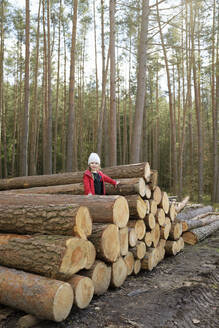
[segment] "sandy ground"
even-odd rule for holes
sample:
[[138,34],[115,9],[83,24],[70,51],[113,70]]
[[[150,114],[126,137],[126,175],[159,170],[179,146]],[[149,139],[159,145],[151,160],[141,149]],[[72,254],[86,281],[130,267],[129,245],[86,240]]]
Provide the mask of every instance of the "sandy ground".
[[[203,328],[219,328],[219,230],[208,238],[194,246],[190,246],[186,245],[184,251],[174,257],[167,257],[151,272],[142,272],[136,276],[129,276],[121,288],[108,291],[105,295],[94,297],[88,308],[83,310],[79,310],[73,307],[71,312],[67,319],[61,323],[56,323],[45,321],[34,327],[39,328],[96,328],[100,327],[113,328],[137,327],[142,328],[173,328],[177,327],[182,328],[196,327]],[[1,316],[0,310],[0,327],[5,328],[15,328],[18,318],[24,314],[20,312],[13,312],[7,316]]]

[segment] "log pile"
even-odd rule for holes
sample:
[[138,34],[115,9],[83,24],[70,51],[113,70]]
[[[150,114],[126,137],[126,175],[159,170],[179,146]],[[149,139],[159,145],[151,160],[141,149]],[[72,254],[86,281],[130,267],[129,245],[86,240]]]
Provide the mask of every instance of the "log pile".
[[[176,207],[174,203],[170,203],[168,196],[158,185],[158,172],[150,169],[149,163],[126,165],[103,169],[104,173],[120,181],[119,187],[106,186],[107,196],[83,196],[82,172],[77,172],[44,176],[14,178],[0,181],[0,251],[0,279],[4,280],[4,275],[11,275],[18,283],[14,290],[11,283],[5,286],[5,290],[11,289],[8,298],[0,291],[0,303],[20,309],[39,319],[47,319],[57,321],[62,321],[67,317],[73,305],[82,309],[88,306],[92,299],[93,295],[100,295],[106,292],[109,287],[116,288],[121,287],[128,275],[136,275],[142,270],[152,270],[167,255],[175,255],[183,249],[184,241],[182,237],[182,224],[176,220]],[[23,294],[27,287],[30,294],[34,295],[35,280],[46,287],[47,283],[54,291],[44,296],[45,309],[41,311],[36,305],[34,297],[28,302]],[[57,306],[61,301],[58,297],[67,299],[68,303],[65,309]],[[24,283],[26,278],[28,286]],[[19,302],[24,297],[24,302]]]
[[212,206],[205,206],[201,204],[192,204],[194,205],[189,205],[185,207],[183,211],[177,215],[177,221],[182,223],[182,230],[183,232],[182,237],[185,243],[192,245],[197,243],[206,238],[219,229],[219,212],[215,212]]

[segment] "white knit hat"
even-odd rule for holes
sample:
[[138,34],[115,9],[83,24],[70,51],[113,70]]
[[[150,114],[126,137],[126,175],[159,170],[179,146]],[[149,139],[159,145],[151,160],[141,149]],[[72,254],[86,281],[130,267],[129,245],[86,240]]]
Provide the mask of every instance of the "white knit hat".
[[100,166],[100,158],[98,154],[96,153],[91,153],[88,159],[88,165],[93,162],[96,163],[98,163]]

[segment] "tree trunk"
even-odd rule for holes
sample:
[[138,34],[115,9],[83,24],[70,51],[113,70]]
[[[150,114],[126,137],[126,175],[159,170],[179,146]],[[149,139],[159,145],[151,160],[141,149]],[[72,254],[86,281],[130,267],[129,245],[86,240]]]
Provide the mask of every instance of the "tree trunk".
[[74,297],[72,289],[69,284],[37,275],[0,266],[0,303],[23,311],[34,315],[40,318],[60,322],[66,319],[72,307]]
[[78,0],[74,0],[74,10],[72,20],[72,29],[71,52],[71,58],[70,71],[69,94],[69,108],[68,121],[67,144],[67,149],[66,168],[68,172],[72,171],[77,169],[77,160],[75,155],[75,151],[76,145],[75,143],[76,141],[75,135],[76,137],[75,126],[76,128],[75,117],[74,95],[75,93],[74,89],[75,87],[75,62],[76,42],[77,20],[77,14]]
[[115,71],[115,14],[116,0],[110,0],[109,3],[109,8],[110,30],[110,44],[109,48],[110,52],[110,139],[109,137],[110,145],[110,166],[117,165],[117,137],[116,108],[116,104],[115,83],[116,85],[115,76],[116,72]]
[[149,9],[149,0],[142,0],[142,8],[141,27],[139,44],[138,49],[138,58],[139,64],[137,76],[137,87],[136,104],[134,121],[132,141],[131,147],[130,162],[133,163],[138,163],[140,160],[140,153],[142,137],[143,123],[142,125],[143,119],[144,107],[146,87],[146,74],[147,52],[147,43],[148,31]]
[[9,238],[6,244],[5,239],[2,245],[0,243],[0,261],[1,265],[35,273],[48,277],[53,278],[66,280],[68,278],[72,275],[85,267],[87,259],[86,254],[86,240],[76,237],[52,236],[44,235],[30,236],[27,238],[17,236],[14,238]]
[[30,44],[29,36],[30,28],[30,19],[29,0],[26,0],[26,11],[25,32],[26,39],[25,42],[25,79],[24,100],[24,109],[22,123],[22,141],[21,145],[20,162],[20,176],[24,176],[28,175],[28,137],[29,131],[28,133],[29,123],[29,64],[30,52],[29,48]]
[[76,204],[69,205],[49,204],[44,204],[38,205],[34,204],[22,205],[20,200],[17,205],[0,205],[0,230],[6,232],[10,232],[24,234],[31,234],[35,233],[77,236],[85,239],[92,233],[92,220],[88,208],[84,206],[80,206]]
[[135,247],[131,248],[130,247],[130,251],[133,255],[135,259],[138,259],[142,260],[146,253],[146,247],[145,242],[141,241],[138,241]]

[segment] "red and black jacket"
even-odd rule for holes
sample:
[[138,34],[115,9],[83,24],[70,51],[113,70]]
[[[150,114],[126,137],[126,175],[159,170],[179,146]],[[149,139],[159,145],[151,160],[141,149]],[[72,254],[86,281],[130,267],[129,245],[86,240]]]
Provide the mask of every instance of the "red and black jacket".
[[[90,170],[86,170],[83,177],[84,187],[84,194],[86,195],[90,194],[95,195],[94,179],[91,171]],[[112,185],[116,186],[116,181],[112,179],[108,176],[104,174],[100,171],[98,171],[99,175],[101,176],[101,180],[103,183],[103,193],[105,196],[105,182],[108,183],[112,184]]]

